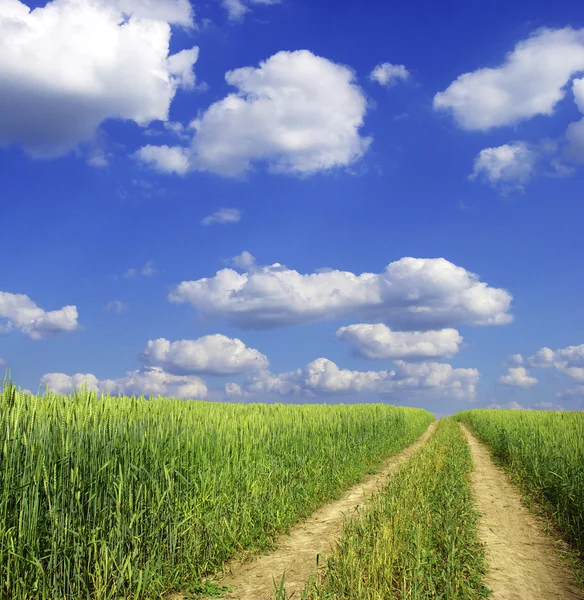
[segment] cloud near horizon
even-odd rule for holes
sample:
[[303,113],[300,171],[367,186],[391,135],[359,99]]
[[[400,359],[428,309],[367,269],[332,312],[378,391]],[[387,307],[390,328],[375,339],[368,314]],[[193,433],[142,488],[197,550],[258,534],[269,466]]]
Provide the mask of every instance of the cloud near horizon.
[[336,337],[351,344],[356,355],[369,359],[395,359],[412,360],[450,358],[460,350],[463,339],[457,330],[451,328],[434,331],[427,331],[395,332],[385,325],[378,322],[378,324],[357,324],[339,328],[336,333]]
[[281,396],[294,396],[312,398],[368,392],[390,397],[397,393],[423,394],[425,398],[452,397],[459,400],[474,400],[477,383],[481,373],[476,369],[455,369],[449,364],[432,362],[410,363],[395,360],[396,370],[372,371],[365,372],[339,368],[334,362],[324,358],[318,358],[310,363],[304,368],[288,373],[274,374],[266,370],[249,377],[244,385],[228,384],[225,389],[228,396],[236,396],[253,397],[258,394],[275,394]]
[[506,290],[490,287],[474,274],[444,259],[420,259],[407,257],[389,264],[381,274],[363,273],[359,275],[347,271],[330,270],[308,274],[301,274],[278,263],[262,267],[257,266],[250,272],[238,273],[232,269],[221,269],[214,277],[182,282],[169,292],[168,301],[175,303],[189,303],[204,317],[223,320],[242,329],[266,329],[352,316],[383,322],[393,329],[405,331],[425,331],[450,327],[463,323],[478,325],[503,325],[511,322],[513,318],[509,313],[512,296]]

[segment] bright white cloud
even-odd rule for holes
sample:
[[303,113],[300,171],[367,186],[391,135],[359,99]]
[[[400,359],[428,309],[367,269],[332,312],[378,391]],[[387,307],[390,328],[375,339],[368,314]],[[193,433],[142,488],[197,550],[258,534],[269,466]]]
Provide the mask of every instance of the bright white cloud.
[[232,269],[221,269],[214,277],[182,282],[169,293],[169,301],[179,303],[188,302],[206,316],[222,319],[243,328],[271,328],[355,315],[364,319],[382,321],[394,329],[416,331],[445,328],[464,323],[479,325],[502,325],[513,321],[509,312],[512,297],[506,290],[490,287],[475,275],[442,258],[434,259],[403,258],[388,265],[381,274],[365,273],[358,275],[348,272],[334,270],[309,274],[301,274],[277,263],[240,274]]
[[182,375],[195,373],[217,375],[230,375],[268,369],[269,362],[266,356],[255,349],[249,348],[240,340],[236,338],[231,338],[218,334],[201,337],[196,340],[183,340],[172,343],[164,338],[149,341],[143,350],[140,357],[144,364],[151,366],[158,366],[168,373],[176,375]]
[[525,367],[509,367],[507,375],[501,376],[499,379],[499,383],[509,386],[524,388],[529,388],[538,383],[537,379],[529,375]]
[[254,267],[256,263],[256,259],[252,254],[247,251],[243,251],[240,255],[235,256],[225,260],[226,263],[238,269],[243,270],[250,269]]
[[575,381],[580,382],[584,382],[584,344],[576,346],[569,346],[565,348],[554,350],[547,347],[543,347],[532,356],[527,359],[528,364],[533,367],[553,367],[561,373],[565,374]]
[[266,164],[270,171],[298,175],[308,175],[333,168],[351,165],[362,157],[368,148],[372,138],[361,137],[359,133],[367,107],[367,101],[362,91],[354,81],[354,73],[348,68],[313,54],[306,49],[292,52],[281,51],[260,64],[258,68],[246,67],[227,72],[225,79],[238,90],[210,106],[191,126],[196,132],[190,152],[189,167],[194,170],[208,170],[224,176],[239,176],[257,163]]
[[46,312],[35,304],[27,295],[4,292],[0,292],[0,316],[5,322],[0,324],[0,334],[10,332],[16,328],[35,340],[39,340],[58,333],[75,331],[79,328],[77,307],[73,305],[65,306],[58,310]]
[[395,65],[387,62],[378,65],[374,68],[369,77],[372,80],[376,81],[382,85],[388,87],[400,81],[405,81],[410,78],[410,74],[404,65]]
[[566,95],[565,87],[573,76],[584,69],[584,29],[578,30],[567,27],[555,30],[544,28],[535,32],[529,38],[518,43],[502,64],[495,68],[483,68],[459,76],[445,91],[437,93],[434,99],[434,108],[438,110],[450,110],[459,126],[468,130],[487,130],[494,127],[514,124],[537,115],[552,115],[557,103]]
[[500,186],[504,188],[522,187],[533,175],[535,165],[538,159],[538,152],[532,149],[524,142],[516,142],[495,147],[482,149],[475,159],[473,172],[470,178],[474,179],[479,177],[494,187]]
[[377,393],[384,395],[393,395],[407,392],[422,393],[429,398],[449,397],[459,399],[473,399],[480,374],[476,369],[455,369],[447,364],[431,362],[421,363],[407,363],[403,361],[396,361],[397,370],[371,371],[363,372],[339,368],[335,363],[325,358],[318,358],[304,368],[290,373],[274,374],[268,371],[261,372],[249,378],[243,389],[243,395],[274,394],[313,397],[341,394]]
[[177,376],[166,373],[158,367],[153,367],[148,369],[128,372],[126,377],[113,380],[108,379],[99,381],[93,374],[83,374],[79,373],[69,376],[63,373],[48,373],[42,376],[40,380],[41,386],[49,385],[49,390],[59,394],[71,394],[75,386],[79,392],[86,381],[88,391],[95,391],[102,394],[137,396],[141,395],[148,396],[148,395],[180,398],[185,399],[204,399],[207,394],[207,388],[203,380],[196,376]]
[[187,173],[189,169],[190,154],[187,149],[178,146],[170,147],[166,145],[157,146],[153,145],[146,145],[135,152],[133,157],[149,166],[157,172],[163,173],[183,175]]
[[335,334],[338,338],[351,344],[355,352],[362,357],[370,359],[405,359],[409,360],[439,358],[449,358],[458,352],[463,339],[456,329],[451,328],[434,331],[416,332],[399,332],[393,331],[384,324],[358,324],[339,328]]
[[219,210],[212,214],[204,218],[201,222],[202,226],[207,226],[213,224],[222,224],[235,223],[240,221],[242,214],[241,210],[234,208],[220,208]]
[[99,124],[108,119],[127,119],[144,126],[155,119],[166,120],[171,102],[178,88],[190,88],[194,82],[192,67],[197,58],[198,48],[193,48],[169,57],[170,24],[192,25],[192,11],[188,0],[55,0],[33,10],[19,0],[3,0],[0,5],[0,145],[19,143],[34,157],[50,157],[63,155],[79,144],[93,139]]

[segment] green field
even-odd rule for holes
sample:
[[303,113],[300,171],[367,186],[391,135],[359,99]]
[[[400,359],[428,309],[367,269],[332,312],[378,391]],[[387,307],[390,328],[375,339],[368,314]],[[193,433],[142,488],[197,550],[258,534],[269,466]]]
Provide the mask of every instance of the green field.
[[214,573],[224,560],[246,549],[270,549],[275,536],[356,482],[384,459],[412,443],[434,419],[428,411],[380,405],[337,406],[307,405],[218,404],[183,400],[99,397],[86,391],[72,396],[22,394],[9,382],[0,399],[0,598],[13,599],[159,598],[165,591],[194,589],[203,576]]
[[[229,557],[273,549],[274,538],[377,468],[383,460],[413,443],[435,418],[428,411],[384,405],[305,405],[216,403],[159,398],[99,396],[86,390],[66,397],[48,392],[38,396],[22,393],[6,380],[0,403],[0,599],[45,600],[154,599],[176,590],[193,596],[216,585],[205,579],[215,576]],[[456,421],[463,421],[492,449],[494,455],[530,494],[543,502],[572,546],[583,556],[584,522],[584,413],[472,410],[439,421],[436,431],[353,519],[348,519],[335,551],[327,560],[320,577],[309,582],[301,597],[313,600],[348,598],[356,600],[436,598],[470,600],[487,596],[485,550],[477,537],[477,518],[470,483],[472,463],[469,447]],[[283,580],[279,597],[286,598]]]

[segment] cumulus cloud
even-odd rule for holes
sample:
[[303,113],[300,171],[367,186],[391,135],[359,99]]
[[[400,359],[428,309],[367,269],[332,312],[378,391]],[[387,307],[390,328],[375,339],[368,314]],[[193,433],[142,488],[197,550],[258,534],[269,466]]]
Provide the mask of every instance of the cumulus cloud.
[[528,364],[533,367],[538,367],[542,368],[549,367],[553,367],[561,373],[566,375],[577,382],[584,382],[584,344],[577,346],[569,346],[565,348],[554,350],[544,346],[533,355],[527,359]]
[[542,28],[532,34],[529,38],[518,43],[502,64],[495,68],[483,68],[459,76],[445,91],[437,93],[434,99],[434,109],[439,110],[449,110],[460,127],[469,130],[487,130],[495,127],[514,124],[537,115],[552,115],[557,104],[565,95],[565,87],[573,76],[584,69],[584,31],[568,27],[561,29]]
[[154,170],[161,173],[183,175],[187,173],[189,169],[190,156],[188,151],[184,148],[176,146],[172,147],[165,145],[158,146],[152,145],[147,145],[137,150],[133,155],[134,158],[149,166]]
[[537,379],[529,375],[525,367],[509,367],[507,375],[501,376],[498,382],[504,385],[523,388],[527,389],[538,383]]
[[132,120],[143,126],[154,120],[166,120],[171,102],[179,88],[191,88],[194,83],[192,68],[199,50],[194,48],[169,56],[170,24],[192,25],[192,8],[187,0],[55,0],[33,10],[18,0],[0,1],[0,145],[19,143],[33,156],[46,158],[65,154],[81,143],[91,140],[100,124],[108,119]]
[[28,335],[31,339],[38,340],[58,333],[75,331],[79,328],[77,307],[73,305],[64,306],[60,309],[47,312],[36,305],[27,295],[4,292],[0,292],[0,319],[4,320],[4,323],[0,322],[0,334],[10,332],[17,329]]
[[236,22],[242,21],[246,14],[252,10],[251,6],[261,4],[265,5],[278,4],[282,0],[222,0],[223,6],[227,12],[229,20]]
[[125,378],[100,380],[92,374],[83,374],[79,373],[69,376],[63,373],[48,373],[43,375],[40,380],[40,386],[48,385],[49,389],[58,394],[72,394],[75,387],[79,392],[86,381],[88,390],[103,394],[136,396],[147,395],[170,397],[185,399],[204,399],[207,394],[207,388],[203,380],[196,376],[177,376],[164,372],[160,367],[152,367],[147,369],[128,372]]
[[337,167],[349,166],[361,158],[369,147],[372,138],[362,137],[359,133],[367,107],[367,102],[350,69],[305,50],[291,52],[281,51],[260,63],[259,67],[243,67],[226,73],[225,80],[237,90],[209,107],[200,117],[190,123],[195,132],[191,149],[181,148],[180,153],[189,153],[189,169],[206,170],[225,176],[240,176],[256,163],[266,164],[271,172],[307,175]]
[[512,367],[519,366],[523,365],[524,361],[523,356],[520,354],[514,354],[508,357],[508,358],[503,365],[503,366],[508,367]]
[[335,363],[325,358],[318,358],[302,369],[287,373],[275,374],[268,371],[263,371],[249,378],[242,388],[244,395],[271,394],[313,397],[343,394],[376,393],[383,395],[394,395],[402,393],[421,393],[430,398],[446,397],[460,399],[473,399],[480,374],[476,369],[454,369],[451,365],[433,362],[419,363],[407,363],[403,361],[396,361],[396,370],[372,371],[363,372],[339,368]]
[[222,224],[235,223],[240,221],[242,214],[241,210],[234,208],[220,208],[219,210],[212,214],[204,218],[201,222],[202,226],[207,226],[213,224]]
[[226,263],[238,269],[243,270],[250,269],[254,267],[256,263],[256,259],[252,254],[247,251],[243,251],[240,255],[235,256],[225,260]]
[[160,366],[165,372],[175,375],[182,375],[195,373],[217,375],[231,375],[267,369],[269,364],[267,357],[256,349],[249,348],[240,340],[236,338],[231,338],[218,334],[201,337],[196,340],[183,340],[172,343],[164,338],[148,341],[140,356],[144,364],[151,366]]
[[400,81],[405,81],[409,79],[410,74],[404,65],[396,65],[386,62],[378,65],[374,68],[369,77],[372,80],[376,81],[382,85],[388,87],[395,84]]
[[479,177],[484,181],[494,187],[500,187],[506,189],[518,188],[523,190],[523,185],[534,175],[534,168],[539,156],[537,151],[533,149],[526,143],[521,141],[481,150],[475,159],[473,172],[469,178],[474,179]]
[[384,324],[357,324],[339,328],[336,333],[336,337],[352,345],[355,353],[365,358],[372,359],[404,359],[411,360],[437,358],[449,358],[458,352],[463,339],[456,329],[451,328],[434,331],[416,332],[399,332],[393,331]]
[[232,269],[221,269],[214,277],[183,282],[170,291],[168,300],[177,303],[188,302],[203,315],[227,321],[242,328],[273,328],[286,325],[301,324],[353,315],[369,320],[381,321],[396,330],[419,331],[444,328],[464,323],[479,325],[502,325],[513,321],[509,312],[512,297],[506,290],[490,287],[474,274],[444,259],[418,259],[409,257],[390,263],[381,274],[368,273],[356,274],[337,270],[302,274],[276,263],[270,266],[258,267],[249,272],[241,274]]

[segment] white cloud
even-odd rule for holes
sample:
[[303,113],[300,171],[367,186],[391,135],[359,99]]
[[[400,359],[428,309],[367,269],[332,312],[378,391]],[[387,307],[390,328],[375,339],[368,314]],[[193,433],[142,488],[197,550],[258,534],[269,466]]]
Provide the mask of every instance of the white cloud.
[[7,361],[1,357],[0,358],[0,366],[5,366],[7,365]]
[[242,21],[246,14],[251,11],[250,5],[256,5],[260,4],[267,5],[278,4],[281,0],[222,0],[223,7],[227,10],[229,21]]
[[220,224],[235,223],[240,221],[242,215],[241,210],[234,208],[220,208],[219,210],[212,214],[204,218],[201,222],[202,226],[206,226],[217,223]]
[[510,401],[508,404],[502,405],[496,402],[492,403],[485,408],[489,409],[496,409],[519,410],[524,410],[524,407],[515,401]]
[[105,310],[110,310],[118,314],[124,312],[129,308],[124,303],[118,300],[115,300],[110,302],[103,306],[104,311]]
[[47,373],[41,377],[40,384],[44,387],[47,383],[50,390],[59,394],[71,394],[75,386],[79,392],[86,381],[88,391],[95,391],[99,393],[115,395],[134,395],[175,397],[185,399],[201,399],[207,396],[207,388],[203,380],[196,376],[177,376],[166,373],[158,367],[153,367],[148,369],[128,372],[126,377],[113,380],[108,379],[99,381],[93,374],[83,374],[79,373],[69,376],[63,373]]
[[524,361],[523,356],[520,354],[513,354],[506,360],[503,366],[508,367],[512,367],[519,366],[523,365]]
[[256,263],[256,259],[252,254],[247,251],[243,251],[240,255],[235,256],[225,260],[226,263],[238,269],[243,270],[250,269],[254,267]]
[[584,69],[584,30],[577,30],[567,27],[554,30],[545,28],[538,30],[527,39],[519,42],[501,65],[495,68],[483,68],[461,75],[443,92],[437,93],[434,99],[434,108],[438,110],[451,110],[458,125],[466,130],[487,130],[494,127],[514,124],[537,115],[552,115],[556,105],[565,95],[565,86],[573,76]]
[[306,49],[292,52],[281,51],[260,64],[258,68],[246,67],[227,72],[225,79],[238,90],[210,106],[200,117],[191,123],[196,133],[190,150],[180,149],[184,156],[190,151],[189,165],[192,170],[208,170],[224,176],[240,176],[256,163],[265,163],[270,171],[298,175],[307,175],[337,167],[349,166],[361,158],[369,147],[372,138],[361,137],[359,133],[368,104],[362,91],[354,81],[354,73],[348,68],[313,54]]
[[482,149],[475,159],[473,172],[470,178],[474,179],[480,177],[494,187],[512,188],[516,187],[522,189],[524,184],[532,177],[535,165],[538,159],[538,152],[532,149],[524,142],[516,142],[495,147]]
[[77,307],[73,305],[65,306],[58,310],[46,312],[35,304],[27,295],[4,292],[0,292],[0,319],[7,319],[4,324],[0,323],[0,334],[9,332],[15,329],[20,330],[34,340],[39,340],[54,334],[74,331],[79,328]]
[[371,371],[365,372],[341,369],[333,362],[325,358],[318,358],[302,369],[289,373],[273,374],[268,371],[261,372],[249,378],[243,388],[243,395],[252,395],[273,393],[284,396],[290,395],[312,397],[340,394],[378,393],[384,395],[392,395],[409,392],[420,393],[430,398],[451,397],[458,399],[473,399],[480,374],[476,369],[455,369],[447,364],[431,362],[421,363],[407,363],[403,361],[396,361],[397,370]]
[[242,328],[272,328],[286,325],[299,324],[354,315],[369,320],[382,321],[394,329],[419,331],[449,327],[464,323],[479,325],[501,325],[513,321],[509,312],[512,297],[506,290],[490,287],[474,274],[444,259],[417,259],[408,257],[389,264],[381,274],[365,273],[358,275],[338,270],[308,274],[301,274],[277,263],[240,274],[231,269],[221,269],[214,277],[182,282],[169,293],[168,300],[175,303],[188,302],[206,316],[223,319]]
[[499,378],[499,383],[504,385],[525,388],[529,388],[538,383],[537,379],[529,375],[525,367],[508,367],[508,374]]
[[170,23],[187,25],[192,22],[191,8],[187,0],[55,0],[33,10],[19,0],[4,0],[0,5],[0,144],[19,143],[34,157],[52,157],[65,154],[81,143],[91,140],[100,124],[107,119],[127,119],[144,126],[155,119],[166,120],[171,102],[178,88],[190,86],[193,81],[192,66],[199,51],[195,48],[169,57]]
[[192,7],[189,0],[102,0],[103,6],[110,6],[115,8],[122,13],[127,15],[145,19],[153,19],[187,27],[192,27],[194,16]]
[[384,324],[357,324],[339,328],[335,334],[338,338],[350,343],[358,355],[370,359],[406,359],[410,360],[436,358],[448,358],[457,353],[463,340],[457,330],[451,328],[434,331],[416,332],[399,332],[393,331]]
[[238,384],[234,383],[228,383],[226,384],[225,385],[225,393],[227,397],[239,397],[243,396],[241,387]]
[[532,356],[527,359],[528,364],[533,367],[553,367],[561,373],[565,374],[575,381],[580,382],[584,382],[584,344],[577,346],[569,346],[555,351],[547,347],[543,347]]
[[269,364],[266,356],[255,349],[249,348],[240,340],[236,338],[231,338],[218,334],[201,337],[196,340],[183,340],[172,343],[164,338],[148,341],[140,356],[144,364],[151,366],[160,366],[165,372],[176,375],[182,375],[195,373],[217,375],[230,375],[267,369]]
[[172,147],[165,145],[158,146],[150,145],[146,145],[138,150],[133,154],[134,158],[144,163],[160,173],[171,173],[183,175],[187,173],[189,169],[190,156],[188,151],[184,148],[176,146]]
[[376,81],[382,85],[388,87],[400,81],[405,81],[410,78],[410,74],[404,65],[395,65],[387,62],[378,65],[374,68],[369,77],[372,80]]

